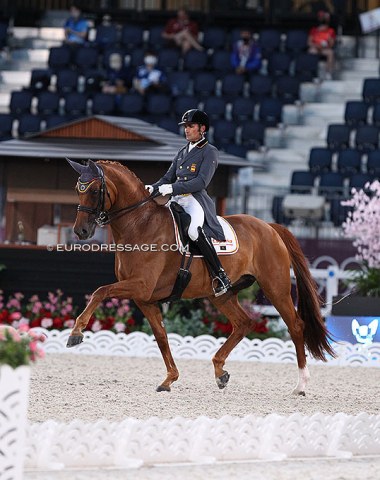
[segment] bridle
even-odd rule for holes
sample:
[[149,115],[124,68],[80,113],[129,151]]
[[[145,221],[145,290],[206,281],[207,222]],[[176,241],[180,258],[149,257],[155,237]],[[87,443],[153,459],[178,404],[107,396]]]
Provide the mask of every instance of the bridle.
[[103,227],[109,224],[114,220],[127,213],[132,211],[158,196],[161,194],[157,190],[155,191],[147,197],[132,205],[124,207],[112,212],[105,210],[105,199],[107,194],[108,199],[111,200],[110,195],[107,188],[103,170],[102,168],[98,166],[99,170],[99,177],[93,179],[88,182],[81,182],[79,178],[75,189],[80,193],[85,193],[94,181],[100,179],[101,184],[98,197],[97,206],[93,208],[78,204],[77,209],[78,212],[83,212],[88,214],[95,215],[95,221],[98,226]]

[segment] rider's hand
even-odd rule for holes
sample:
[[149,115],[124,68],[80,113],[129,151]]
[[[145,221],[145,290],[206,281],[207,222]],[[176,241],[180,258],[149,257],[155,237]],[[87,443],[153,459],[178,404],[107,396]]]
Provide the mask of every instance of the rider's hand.
[[145,185],[145,189],[147,189],[150,195],[151,194],[153,193],[154,187],[152,185]]
[[163,196],[174,193],[173,192],[173,186],[170,184],[163,184],[165,185],[161,185],[158,190],[161,195]]

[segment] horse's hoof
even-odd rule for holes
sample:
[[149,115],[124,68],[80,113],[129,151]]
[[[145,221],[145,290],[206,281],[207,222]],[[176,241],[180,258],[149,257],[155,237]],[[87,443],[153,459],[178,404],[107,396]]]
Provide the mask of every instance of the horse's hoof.
[[227,386],[230,376],[231,375],[227,372],[224,372],[223,375],[217,378],[216,377],[216,382],[219,388],[219,389],[223,389]]
[[305,391],[302,391],[298,392],[299,397],[300,396],[304,396],[305,397],[306,396]]
[[170,392],[171,390],[169,386],[159,385],[156,389],[157,392],[161,392],[163,391]]
[[66,347],[69,348],[79,344],[83,342],[83,335],[70,335],[68,339]]

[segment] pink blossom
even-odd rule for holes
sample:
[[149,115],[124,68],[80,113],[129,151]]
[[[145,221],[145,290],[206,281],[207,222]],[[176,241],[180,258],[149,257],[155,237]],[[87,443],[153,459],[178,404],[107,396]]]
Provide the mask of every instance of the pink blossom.
[[118,298],[112,298],[111,301],[114,306],[118,306],[120,301]]
[[14,294],[14,297],[19,301],[21,301],[24,297],[24,295],[20,292],[18,292]]
[[39,299],[38,295],[32,295],[34,296],[30,297],[29,301],[30,303],[34,303],[39,301]]
[[100,331],[102,327],[101,323],[97,320],[96,319],[92,326],[92,331],[95,332]]
[[32,313],[37,314],[38,314],[42,307],[42,303],[40,301],[36,301],[33,306],[32,309]]
[[11,324],[14,329],[18,329],[19,327],[19,323],[21,323],[17,320],[16,320],[11,323]]
[[0,309],[1,311],[4,307],[4,303],[0,301]]
[[117,332],[124,332],[125,330],[125,326],[122,322],[119,322],[115,323],[114,327]]
[[44,328],[48,328],[52,326],[53,324],[53,320],[50,318],[43,318],[41,321],[41,326]]
[[7,308],[13,308],[20,309],[21,307],[19,300],[18,300],[15,298],[11,299],[7,302]]
[[72,312],[73,308],[74,307],[70,304],[67,304],[65,307],[65,312],[68,313]]
[[114,304],[113,305],[112,301],[108,301],[108,303],[107,301],[105,305],[106,307],[107,308],[113,308]]
[[34,340],[36,341],[43,342],[46,340],[46,336],[42,333],[40,333],[34,330],[30,330],[29,332],[29,336]]
[[31,352],[36,353],[38,350],[37,341],[32,340],[34,341],[30,342],[29,347]]
[[39,348],[37,352],[38,357],[41,359],[43,359],[45,356],[45,351],[43,349]]
[[75,321],[73,319],[69,319],[64,322],[64,326],[67,328],[73,328],[75,324]]
[[17,311],[18,312],[12,312],[9,316],[10,320],[21,320],[19,319],[23,316],[22,315],[21,313]]
[[20,333],[25,333],[29,331],[29,327],[28,324],[22,323],[21,324],[21,320],[20,323],[19,328],[18,328]]

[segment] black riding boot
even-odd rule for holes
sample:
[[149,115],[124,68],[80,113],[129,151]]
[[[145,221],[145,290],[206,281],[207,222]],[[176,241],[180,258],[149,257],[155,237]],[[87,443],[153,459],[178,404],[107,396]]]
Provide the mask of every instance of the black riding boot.
[[223,268],[217,255],[214,247],[211,242],[205,234],[202,228],[198,226],[198,231],[199,233],[198,238],[195,242],[197,246],[203,255],[209,270],[212,277],[212,284],[215,296],[219,296],[227,292],[228,288],[232,286],[229,278]]

